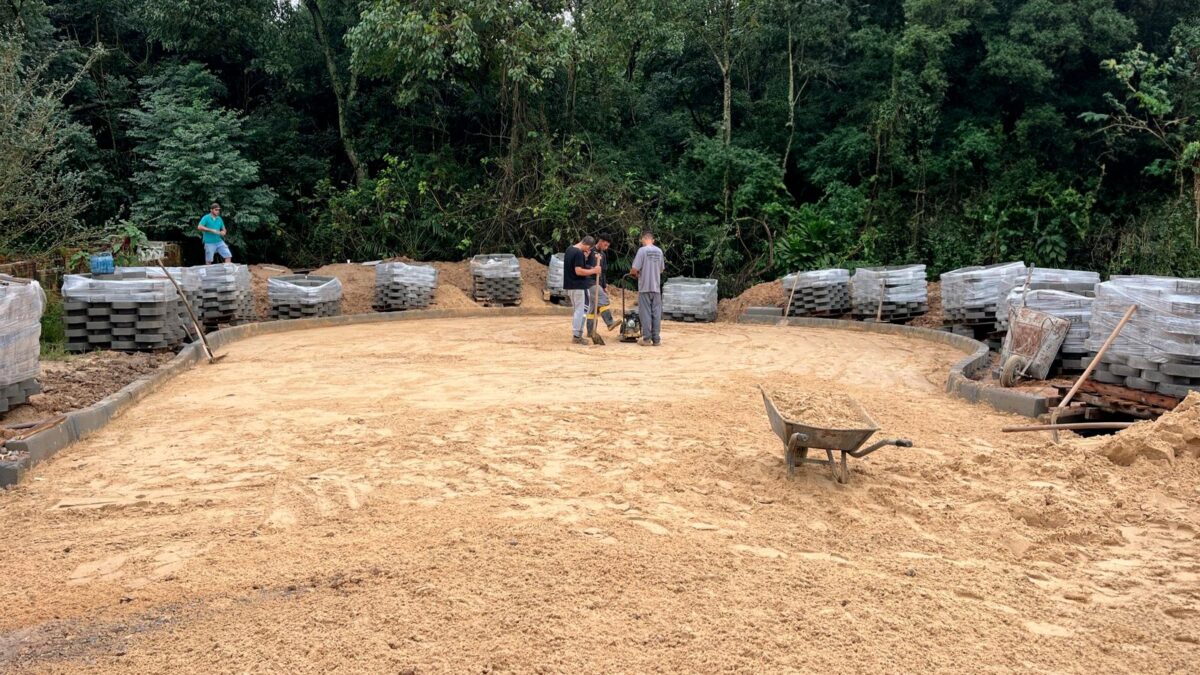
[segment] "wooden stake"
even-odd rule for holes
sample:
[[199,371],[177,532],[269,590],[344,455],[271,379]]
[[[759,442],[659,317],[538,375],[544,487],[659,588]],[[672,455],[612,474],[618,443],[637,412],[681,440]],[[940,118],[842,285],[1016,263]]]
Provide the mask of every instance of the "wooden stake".
[[1002,427],[1001,431],[1006,433],[1013,432],[1020,432],[1043,431],[1099,429],[1123,429],[1133,425],[1133,422],[1084,422],[1086,423],[1041,424],[1033,425]]

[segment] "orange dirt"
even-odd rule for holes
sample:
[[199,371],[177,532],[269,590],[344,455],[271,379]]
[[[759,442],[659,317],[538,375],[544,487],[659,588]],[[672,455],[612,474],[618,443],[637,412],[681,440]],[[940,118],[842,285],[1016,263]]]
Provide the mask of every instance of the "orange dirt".
[[782,307],[787,299],[784,293],[781,280],[777,280],[758,284],[748,289],[735,298],[724,299],[718,302],[718,321],[736,322],[749,306],[765,306]]
[[273,276],[292,273],[290,269],[284,266],[259,264],[261,265],[249,265],[251,275],[252,293],[256,313],[259,319],[267,319],[269,312],[268,279]]
[[[1003,434],[1000,428],[1023,420],[945,395],[946,369],[962,355],[943,346],[898,336],[773,326],[665,324],[663,348],[570,346],[566,317],[512,317],[358,325],[260,336],[230,345],[223,362],[186,371],[93,435],[39,466],[21,486],[0,495],[0,519],[9,535],[0,551],[0,666],[4,672],[799,672],[1190,672],[1200,660],[1200,616],[1196,611],[1200,461],[1114,463],[1073,440],[1055,447],[1038,434]],[[888,448],[852,464],[852,483],[839,486],[818,466],[787,479],[781,441],[769,429],[757,387],[849,396],[863,403],[889,437],[912,438],[912,449]]]
[[337,277],[341,281],[343,289],[342,314],[368,313],[373,311],[375,287],[375,267],[363,265],[359,263],[336,263],[323,266],[312,271],[311,274]]
[[935,281],[928,284],[927,288],[928,300],[928,312],[912,320],[910,324],[915,326],[929,328],[941,328],[945,322],[944,317],[941,293],[940,292],[940,282]]

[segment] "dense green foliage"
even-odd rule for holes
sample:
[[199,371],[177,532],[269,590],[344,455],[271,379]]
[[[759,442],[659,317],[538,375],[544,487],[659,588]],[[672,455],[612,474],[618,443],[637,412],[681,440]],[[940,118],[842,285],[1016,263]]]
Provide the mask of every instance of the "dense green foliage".
[[[240,256],[296,264],[397,255],[447,259],[489,249],[542,257],[586,231],[630,233],[651,225],[667,249],[672,273],[719,276],[726,291],[803,266],[922,261],[935,273],[962,265],[1010,260],[1120,272],[1200,275],[1200,5],[1193,0],[63,0],[50,4],[28,0],[0,8],[7,35],[4,54],[21,49],[20,74],[4,76],[48,92],[47,149],[30,173],[50,188],[83,190],[90,206],[65,208],[47,227],[62,231],[130,220],[157,238],[181,237],[214,198],[222,201]],[[9,208],[7,186],[0,185],[0,224],[25,217]],[[86,74],[59,105],[52,95],[85,66]],[[9,240],[9,249],[33,248],[36,236]]]

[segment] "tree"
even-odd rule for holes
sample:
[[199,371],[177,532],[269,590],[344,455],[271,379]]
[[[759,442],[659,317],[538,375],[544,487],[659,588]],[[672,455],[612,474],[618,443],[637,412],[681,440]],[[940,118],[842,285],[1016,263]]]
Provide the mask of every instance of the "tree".
[[78,172],[70,170],[68,152],[71,137],[82,131],[71,122],[63,101],[101,54],[100,50],[93,50],[80,68],[67,79],[50,79],[47,74],[51,61],[49,56],[31,61],[27,57],[23,38],[0,34],[0,252],[10,253],[43,251],[63,243],[80,230],[77,216],[88,206],[88,197],[82,189]]
[[[358,73],[348,67],[349,55],[341,54],[343,37],[335,35],[332,23],[326,18],[330,11],[322,8],[322,3],[317,0],[301,0],[311,20],[316,40],[321,50],[336,103],[339,136],[348,160],[354,172],[356,183],[361,185],[367,177],[367,171],[356,147],[354,127],[352,121],[353,108],[358,92]],[[356,3],[338,3],[344,7]],[[343,70],[350,70],[346,75]]]
[[1086,113],[1081,116],[1087,121],[1104,123],[1103,132],[1112,135],[1134,134],[1150,137],[1169,157],[1151,162],[1144,170],[1153,175],[1175,175],[1181,187],[1190,181],[1194,214],[1194,245],[1200,246],[1200,116],[1200,24],[1180,24],[1173,33],[1171,41],[1173,48],[1165,58],[1146,51],[1140,44],[1117,59],[1106,59],[1101,65],[1113,75],[1122,87],[1121,96],[1106,92],[1105,99],[1111,109],[1109,113]]
[[125,113],[141,168],[132,176],[139,193],[131,210],[132,219],[144,229],[191,232],[198,217],[212,200],[220,201],[235,224],[230,230],[232,241],[242,244],[247,236],[277,221],[273,210],[274,192],[270,187],[258,184],[259,164],[243,155],[244,139],[241,119],[235,112],[218,107],[213,100],[223,92],[222,84],[208,71],[195,63],[184,65],[167,65],[159,73],[139,80],[143,89],[142,106]]

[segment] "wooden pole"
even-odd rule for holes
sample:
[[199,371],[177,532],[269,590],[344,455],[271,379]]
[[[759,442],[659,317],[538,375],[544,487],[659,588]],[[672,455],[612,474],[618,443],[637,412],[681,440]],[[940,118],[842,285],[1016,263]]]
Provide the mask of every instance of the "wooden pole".
[[[1053,411],[1051,417],[1051,424],[1056,423],[1059,412],[1069,404],[1082,385],[1089,377],[1124,326],[1130,319],[1137,309],[1137,305],[1131,305],[1083,372],[1066,395],[1059,403]],[[1052,430],[1054,442],[1058,442],[1057,430]]]
[[208,357],[209,363],[212,364],[224,357],[225,355],[219,357],[215,356],[206,338],[204,331],[182,289],[167,270],[163,264],[161,259],[155,261],[166,277],[175,288],[184,306],[201,341],[203,347]]
[[880,286],[880,299],[877,307],[876,320],[877,324],[881,322],[882,306],[884,303],[884,298],[886,290],[886,282],[881,277]]
[[1133,422],[1086,422],[1084,423],[1042,424],[1004,427],[1000,430],[1005,433],[1016,432],[1071,430],[1100,429],[1123,429],[1132,426]]

